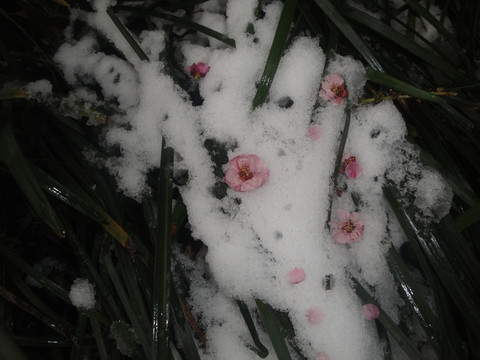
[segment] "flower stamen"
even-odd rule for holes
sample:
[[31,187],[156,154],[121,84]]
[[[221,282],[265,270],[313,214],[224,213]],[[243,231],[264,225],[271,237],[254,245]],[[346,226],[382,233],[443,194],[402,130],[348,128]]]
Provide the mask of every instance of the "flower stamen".
[[246,181],[252,178],[254,175],[253,173],[248,166],[245,166],[241,167],[238,173],[238,174],[242,181]]

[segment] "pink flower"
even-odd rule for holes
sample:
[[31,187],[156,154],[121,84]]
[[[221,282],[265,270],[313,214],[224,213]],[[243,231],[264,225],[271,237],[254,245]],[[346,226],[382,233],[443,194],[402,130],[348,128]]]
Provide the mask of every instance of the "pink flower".
[[208,72],[211,68],[206,64],[202,62],[197,63],[199,64],[194,63],[190,66],[187,67],[187,70],[194,78],[196,80],[200,77],[204,77]]
[[369,320],[373,320],[379,317],[379,309],[373,304],[364,304],[361,309],[361,313],[364,317],[365,319]]
[[322,353],[318,353],[320,354],[314,359],[317,360],[329,360],[329,358],[327,354],[323,352]]
[[305,315],[309,323],[314,325],[317,324],[318,324],[324,320],[325,316],[324,312],[321,309],[314,307],[308,309]]
[[308,136],[313,140],[318,140],[320,137],[322,133],[322,129],[321,128],[319,125],[313,125],[308,128]]
[[305,280],[306,279],[306,275],[304,269],[295,267],[295,268],[288,273],[287,278],[288,282],[291,284],[297,284]]
[[339,73],[331,74],[327,75],[321,85],[320,95],[325,101],[334,100],[336,104],[340,104],[343,100],[345,98],[348,96],[348,92],[345,88],[345,83],[343,78]]
[[351,213],[343,210],[339,210],[338,213],[339,223],[329,223],[333,228],[333,232],[332,237],[334,241],[341,244],[348,243],[352,243],[358,241],[361,237],[363,233],[364,228],[364,224],[359,219],[359,213],[355,212]]
[[362,173],[362,167],[357,163],[356,158],[355,156],[352,156],[348,153],[344,155],[342,159],[342,163],[339,172],[340,174],[344,174],[349,178],[355,179],[361,175]]
[[224,177],[224,180],[233,190],[243,192],[254,190],[263,185],[268,179],[269,175],[269,171],[266,167],[263,160],[255,154],[242,154],[230,160],[228,169]]

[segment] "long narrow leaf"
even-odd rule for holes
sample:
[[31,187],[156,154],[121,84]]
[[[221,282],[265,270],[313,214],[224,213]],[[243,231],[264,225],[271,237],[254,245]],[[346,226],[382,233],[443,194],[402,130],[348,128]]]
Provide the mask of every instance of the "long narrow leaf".
[[194,339],[193,332],[189,325],[181,305],[180,297],[172,281],[170,286],[171,290],[172,308],[172,312],[175,323],[178,327],[178,329],[186,360],[200,360],[200,358],[195,340]]
[[337,9],[330,0],[314,0],[314,1],[334,23],[344,35],[348,41],[350,41],[363,57],[372,68],[378,71],[383,71],[381,64],[377,60],[372,53],[369,48],[360,37],[357,32],[353,29],[349,23],[344,17]]
[[68,292],[45,276],[23,260],[21,257],[2,243],[0,241],[0,252],[3,256],[5,260],[7,260],[13,264],[28,275],[32,277],[49,291],[61,299],[68,303],[72,303],[69,298]]
[[366,72],[367,78],[372,81],[376,83],[389,89],[393,89],[405,94],[409,95],[415,98],[442,104],[445,103],[446,105],[446,100],[427,91],[418,88],[412,85],[398,79],[392,76],[375,70],[367,66]]
[[115,9],[128,11],[134,13],[140,14],[146,16],[157,17],[174,23],[175,24],[179,24],[196,31],[200,32],[204,34],[220,41],[232,47],[235,47],[235,40],[226,36],[225,35],[214,30],[199,24],[193,22],[187,19],[180,17],[167,13],[156,10],[147,9],[138,7],[126,6],[117,6]]
[[331,228],[329,224],[331,219],[332,206],[333,202],[333,194],[335,193],[338,182],[337,178],[338,178],[339,173],[341,165],[341,160],[343,156],[346,142],[348,135],[350,125],[351,115],[351,110],[349,105],[347,103],[347,107],[345,121],[339,146],[337,152],[336,160],[334,170],[331,176],[331,180],[332,186],[330,190],[329,197],[329,205],[327,214],[326,227]]
[[279,20],[275,34],[261,79],[254,98],[252,106],[254,109],[263,104],[267,96],[280,61],[282,54],[285,49],[288,36],[297,5],[297,0],[286,0]]
[[274,311],[271,306],[256,298],[256,304],[265,327],[266,331],[269,336],[278,359],[279,360],[292,360],[284,338],[280,329],[280,324],[276,316]]
[[97,347],[100,357],[101,360],[108,360],[108,355],[105,346],[103,338],[97,313],[95,311],[91,311],[90,313],[89,311],[89,318],[92,329],[93,334],[96,342]]
[[108,8],[107,13],[115,25],[124,37],[129,44],[140,59],[140,60],[149,61],[148,57],[145,53],[140,47],[128,30],[123,24],[118,17],[117,17],[112,8]]
[[138,317],[131,305],[130,300],[118,273],[115,267],[111,258],[111,256],[108,252],[103,258],[106,268],[111,279],[115,287],[117,293],[131,323],[135,330],[135,332],[144,351],[147,358],[151,360],[151,347],[150,338],[146,332],[148,330],[143,328],[141,322]]
[[159,193],[159,199],[157,235],[158,237],[155,246],[154,271],[152,322],[152,359],[168,359],[170,353],[169,346],[169,310],[170,306],[169,301],[170,292],[169,285],[170,276],[171,250],[171,224],[172,202],[172,191],[173,183],[172,179],[173,157],[173,148],[164,148],[162,152],[158,193]]
[[[454,268],[451,262],[440,245],[436,235],[430,232],[425,233],[420,230],[406,210],[401,207],[396,201],[391,191],[386,188],[384,192],[392,208],[404,231],[411,235],[407,235],[415,244],[421,248],[426,259],[421,262],[428,260],[435,272],[454,302],[461,311],[466,324],[468,324],[470,331],[480,337],[480,310],[477,305],[477,299],[470,293],[470,289],[464,285]],[[425,270],[429,265],[423,264]],[[428,277],[432,277],[431,273]]]
[[13,177],[31,205],[37,217],[43,221],[60,237],[65,237],[65,229],[57,215],[51,206],[47,198],[43,192],[33,172],[30,164],[23,154],[16,140],[13,129],[9,121],[0,128],[0,158],[7,166]]
[[240,310],[249,331],[253,341],[257,348],[253,348],[252,350],[257,353],[259,357],[263,358],[267,357],[269,353],[267,348],[263,344],[260,340],[257,333],[256,328],[247,306],[243,301],[237,300],[237,304]]
[[378,308],[380,313],[377,319],[385,328],[389,333],[396,341],[405,352],[408,356],[410,360],[422,360],[424,359],[418,351],[415,346],[410,340],[384,311],[381,307],[375,300],[358,281],[356,278],[352,277],[353,282],[355,291],[364,304],[374,304]]
[[[439,57],[435,54],[417,44],[389,26],[362,11],[345,5],[344,15],[350,19],[367,27],[383,37],[394,43],[398,46],[408,51],[442,72],[449,77],[454,80],[460,79],[469,82],[471,81],[461,74],[458,70],[453,67],[446,61]],[[373,70],[381,71],[381,69],[377,69],[372,66]]]

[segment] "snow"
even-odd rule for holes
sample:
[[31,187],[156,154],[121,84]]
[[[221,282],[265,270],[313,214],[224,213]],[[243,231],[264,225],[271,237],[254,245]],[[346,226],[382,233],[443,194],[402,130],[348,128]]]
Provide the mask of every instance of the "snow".
[[[88,34],[78,40],[71,39],[59,49],[55,59],[71,85],[79,88],[95,83],[100,86],[104,101],[116,102],[119,112],[112,117],[104,138],[107,146],[119,146],[122,156],[110,159],[104,164],[117,178],[119,190],[139,201],[149,193],[145,174],[159,165],[163,137],[176,153],[175,172],[188,171],[188,182],[179,189],[188,210],[189,222],[193,235],[208,247],[208,252],[194,262],[180,254],[175,255],[191,277],[190,306],[205,327],[209,345],[201,359],[254,359],[258,357],[244,345],[252,342],[234,299],[243,300],[254,313],[256,297],[288,314],[293,324],[300,349],[307,358],[312,359],[323,353],[336,360],[383,359],[383,348],[377,337],[374,323],[365,320],[361,314],[361,303],[351,286],[349,272],[369,286],[382,307],[396,322],[399,318],[398,307],[402,302],[392,275],[387,267],[385,255],[390,246],[399,247],[405,240],[383,196],[382,186],[391,181],[414,195],[414,204],[432,221],[448,213],[452,193],[438,174],[420,164],[417,150],[406,141],[407,131],[402,117],[391,102],[356,107],[365,83],[365,70],[357,59],[336,55],[328,61],[317,40],[298,35],[283,56],[265,104],[252,111],[251,103],[261,76],[282,7],[281,1],[274,1],[263,7],[266,16],[256,20],[253,14],[257,1],[252,0],[208,1],[200,6],[195,16],[199,22],[224,33],[236,41],[236,49],[209,39],[210,47],[186,38],[180,49],[184,58],[183,68],[202,61],[211,66],[208,74],[197,81],[203,102],[202,106],[193,106],[188,96],[164,71],[156,55],[163,49],[165,36],[160,30],[141,33],[138,41],[150,57],[150,62],[137,60],[105,13],[106,1],[96,0],[97,13],[87,15],[77,11],[121,49],[128,61],[100,52],[95,36]],[[253,191],[244,194],[228,188],[226,197],[218,199],[210,191],[221,178],[213,173],[214,164],[203,144],[208,138],[227,145],[229,159],[242,154],[256,154],[264,160],[270,174],[267,183]],[[330,193],[333,197],[332,222],[337,221],[337,211],[359,212],[365,229],[361,239],[349,245],[334,243],[326,226]],[[351,122],[345,152],[355,156],[364,173],[352,180],[340,174],[338,180],[343,192],[339,198],[333,192],[331,180],[347,109],[351,107]],[[341,73],[349,93],[347,101],[337,104],[319,99],[318,92],[323,76],[331,73]],[[74,305],[91,308],[94,304],[93,286],[78,278],[72,289]],[[306,280],[292,285],[287,274],[296,267],[304,268]],[[88,91],[76,91],[74,101],[98,102]],[[319,309],[325,316],[312,324],[306,315],[311,308]],[[322,135],[316,141],[307,135],[312,123],[320,127]],[[324,284],[326,276],[335,284],[328,290]],[[253,25],[255,35],[245,33],[248,23]],[[261,340],[270,347],[267,336],[260,330]]]
[[87,279],[78,278],[74,280],[69,293],[69,297],[73,305],[79,309],[84,310],[90,310],[94,308],[95,304],[95,296],[94,285],[90,283]]

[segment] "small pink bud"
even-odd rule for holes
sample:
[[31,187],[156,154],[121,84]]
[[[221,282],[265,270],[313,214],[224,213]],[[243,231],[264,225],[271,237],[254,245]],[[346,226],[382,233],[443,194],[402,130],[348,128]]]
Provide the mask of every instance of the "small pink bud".
[[269,175],[269,171],[264,162],[260,157],[254,154],[243,154],[234,158],[229,161],[229,167],[224,177],[224,180],[233,190],[241,192],[252,191],[263,185],[268,179]]
[[295,268],[288,273],[287,278],[287,279],[290,284],[297,284],[305,280],[306,279],[306,275],[304,269],[295,267]]
[[315,307],[307,309],[306,315],[305,315],[309,323],[314,325],[318,324],[324,320],[325,316],[324,312],[320,309]]
[[210,67],[206,64],[202,62],[197,63],[199,64],[194,63],[186,68],[188,69],[187,70],[194,78],[196,81],[199,77],[203,77],[207,74],[210,69]]
[[378,318],[379,314],[379,309],[373,304],[364,304],[361,309],[361,313],[364,317],[365,319],[369,320],[373,320]]
[[308,128],[308,136],[313,140],[317,140],[321,137],[322,133],[322,129],[321,129],[320,125],[313,125]]

